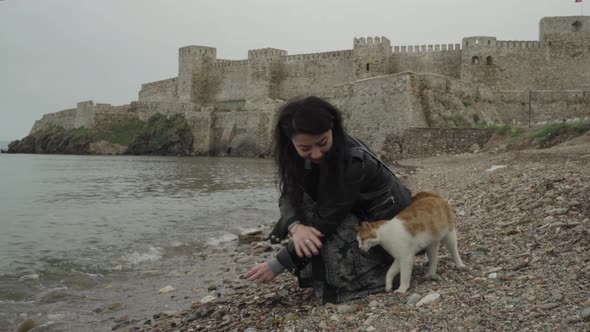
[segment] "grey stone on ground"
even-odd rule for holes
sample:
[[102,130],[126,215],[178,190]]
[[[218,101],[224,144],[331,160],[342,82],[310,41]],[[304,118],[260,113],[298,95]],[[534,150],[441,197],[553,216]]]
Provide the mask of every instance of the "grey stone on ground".
[[415,305],[421,298],[420,294],[414,293],[408,297],[406,304],[409,305]]
[[[321,303],[311,289],[299,289],[296,279],[285,272],[269,283],[259,284],[244,281],[242,275],[247,267],[233,261],[252,254],[253,245],[247,244],[237,245],[237,249],[224,254],[231,270],[226,275],[227,280],[243,280],[242,284],[219,296],[211,304],[217,312],[223,311],[224,315],[217,318],[202,314],[206,305],[198,303],[172,317],[162,317],[149,326],[129,326],[129,331],[204,331],[208,330],[303,331],[331,330],[338,331],[365,331],[372,326],[377,331],[537,331],[587,331],[590,309],[588,297],[590,266],[587,254],[590,250],[589,221],[590,201],[590,144],[536,150],[525,150],[492,154],[487,152],[401,160],[394,169],[414,193],[427,189],[441,193],[456,211],[464,211],[456,217],[459,251],[467,268],[456,270],[446,250],[442,248],[437,272],[443,280],[435,283],[426,280],[428,259],[419,256],[415,262],[408,296],[396,293],[380,293],[334,305]],[[429,294],[435,292],[441,295],[438,299],[424,306],[407,305],[415,294]],[[493,165],[508,165],[493,172],[487,171]],[[298,315],[296,320],[285,319],[290,313]],[[273,256],[279,247],[263,254]],[[491,273],[496,273],[496,279],[487,279]]]

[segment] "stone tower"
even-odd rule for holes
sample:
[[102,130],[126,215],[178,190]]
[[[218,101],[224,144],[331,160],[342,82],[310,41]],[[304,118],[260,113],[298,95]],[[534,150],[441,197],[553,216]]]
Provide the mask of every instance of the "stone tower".
[[392,52],[391,44],[388,38],[382,37],[373,37],[362,38],[354,38],[353,43],[353,62],[355,78],[359,79],[383,75],[388,74],[389,59],[390,59]]
[[203,103],[207,93],[207,84],[201,84],[210,80],[209,73],[210,69],[210,65],[216,61],[216,49],[211,47],[197,46],[187,46],[179,49],[179,61],[178,84],[178,93],[180,101],[185,102],[190,102]]
[[471,36],[462,39],[461,79],[481,83],[493,84],[497,81],[496,74],[497,67],[493,66],[497,53],[497,38],[490,36]]
[[279,49],[269,48],[262,48],[264,49],[248,50],[248,76],[247,81],[249,101],[262,100],[268,97],[274,99],[279,98],[280,84],[286,77],[284,70],[284,57],[287,56],[287,51]]
[[582,47],[590,44],[590,16],[568,16],[566,17],[546,17],[542,19],[539,24],[539,41],[544,43],[548,46],[580,46]]

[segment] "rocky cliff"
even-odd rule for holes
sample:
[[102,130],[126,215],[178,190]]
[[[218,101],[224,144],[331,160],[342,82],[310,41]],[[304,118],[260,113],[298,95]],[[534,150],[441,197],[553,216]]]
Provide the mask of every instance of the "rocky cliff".
[[156,114],[145,122],[132,118],[106,126],[95,127],[90,129],[83,127],[72,129],[66,129],[60,126],[53,125],[34,132],[22,139],[11,142],[8,146],[8,150],[2,152],[11,153],[67,154],[77,154],[118,155],[122,154],[145,155],[190,155],[192,150],[193,138],[187,123],[183,115],[174,115],[168,119],[160,114]]

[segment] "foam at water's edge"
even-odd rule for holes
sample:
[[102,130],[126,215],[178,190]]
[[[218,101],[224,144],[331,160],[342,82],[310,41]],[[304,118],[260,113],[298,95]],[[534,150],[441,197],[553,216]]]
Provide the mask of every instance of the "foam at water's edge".
[[212,237],[207,240],[206,244],[210,246],[215,246],[220,245],[220,244],[234,241],[238,239],[238,236],[234,234],[230,233],[225,233],[220,236],[216,237]]
[[162,258],[163,254],[163,250],[158,247],[154,247],[150,246],[147,252],[140,253],[136,251],[130,254],[125,255],[123,258],[125,261],[133,265],[136,265],[140,263],[152,261],[156,261]]

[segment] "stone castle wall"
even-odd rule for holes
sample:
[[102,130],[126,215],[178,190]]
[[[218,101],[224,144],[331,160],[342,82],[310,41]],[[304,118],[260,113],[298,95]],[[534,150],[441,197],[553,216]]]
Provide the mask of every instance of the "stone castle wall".
[[333,100],[331,100],[342,112],[344,123],[348,132],[362,140],[372,147],[380,147],[387,133],[401,133],[407,126],[426,126],[423,114],[419,112],[412,106],[411,77],[405,74],[398,74],[365,79],[339,87]]
[[113,106],[109,104],[95,103],[92,101],[78,102],[76,109],[69,109],[53,113],[45,114],[41,120],[36,121],[30,132],[30,134],[46,129],[51,126],[58,126],[68,130],[78,128],[91,128],[98,125],[110,126],[119,122],[138,117],[136,109],[130,105]]
[[485,123],[495,123],[497,118],[496,110],[493,104],[493,91],[484,86],[471,84],[440,75],[407,72],[382,76],[363,80],[341,86],[332,101],[341,109],[348,131],[366,142],[379,153],[386,137],[392,134],[401,136],[408,127],[441,127],[472,126]]
[[295,96],[313,94],[330,98],[333,93],[333,86],[352,82],[361,79],[408,71],[419,73],[433,73],[460,79],[468,82],[484,84],[495,90],[522,90],[526,89],[555,90],[590,89],[590,17],[584,16],[542,18],[540,25],[540,37],[538,41],[503,41],[487,36],[466,37],[458,44],[391,46],[389,39],[382,37],[354,38],[352,50],[296,55],[288,55],[286,50],[267,48],[248,51],[248,57],[244,60],[229,60],[217,59],[217,50],[213,47],[189,46],[179,49],[179,69],[177,78],[144,84],[139,94],[139,101],[164,101],[177,100],[209,107],[220,102],[272,99],[288,99]]
[[138,101],[143,102],[173,101],[178,99],[178,90],[177,92],[178,83],[177,78],[171,78],[169,79],[143,84],[139,93]]
[[461,75],[462,58],[460,44],[444,44],[442,45],[423,45],[395,46],[389,62],[389,67],[388,72],[393,73],[408,71],[430,73],[438,74],[460,79]]
[[516,91],[494,91],[496,110],[497,123],[523,127],[533,126],[568,121],[590,121],[590,90],[569,90],[559,91],[520,90]]
[[410,157],[421,157],[439,154],[463,153],[471,151],[471,147],[476,144],[480,147],[484,146],[495,132],[491,129],[467,128],[409,128],[401,136],[393,135],[388,135],[385,139],[383,148],[384,156],[384,161],[391,163],[398,159]]
[[69,129],[104,124],[110,116],[115,122],[134,117],[145,121],[158,112],[166,115],[183,114],[189,123],[195,139],[195,154],[232,155],[268,155],[272,139],[271,134],[278,107],[284,100],[303,95],[318,95],[332,102],[341,109],[349,131],[380,152],[388,135],[399,135],[411,127],[466,127],[489,124],[506,124],[524,126],[579,119],[589,121],[590,61],[590,16],[546,18],[541,20],[539,41],[501,41],[489,36],[465,37],[460,44],[393,46],[386,37],[354,38],[351,50],[295,55],[290,55],[284,50],[269,48],[250,50],[246,60],[226,60],[217,58],[217,49],[205,46],[188,46],[179,49],[178,77],[143,84],[137,102],[119,107],[89,102],[78,103],[78,108],[46,115],[34,125],[32,132],[53,124]]
[[481,41],[476,37],[471,39],[472,44],[464,45],[470,41],[467,37],[464,41],[461,80],[485,84],[495,89],[538,89],[553,90],[590,89],[590,50],[585,46],[573,45],[560,47],[550,46],[545,43],[534,41],[497,41],[483,40],[477,46],[473,41]]
[[315,95],[323,97],[329,97],[333,95],[334,86],[343,82],[350,82],[354,80],[352,68],[352,50],[342,51],[286,56],[283,64],[286,77],[279,90],[278,97],[286,100],[298,96],[311,95]]
[[248,96],[248,60],[234,61],[222,60],[212,66],[221,78],[220,88],[214,99],[218,101],[245,101]]
[[133,107],[129,105],[117,106],[113,106],[109,104],[96,104],[94,111],[94,117],[93,122],[84,124],[82,127],[89,128],[99,126],[97,127],[112,128],[125,123],[131,120],[138,119],[138,115],[137,108]]
[[32,128],[29,133],[30,134],[40,131],[44,130],[52,126],[60,126],[67,130],[74,128],[74,124],[76,113],[76,109],[68,109],[57,112],[44,114],[40,120],[36,120]]
[[190,128],[193,135],[193,154],[198,155],[210,155],[210,148],[212,133],[211,129],[213,120],[213,111],[209,110],[198,112],[185,113],[185,118]]

